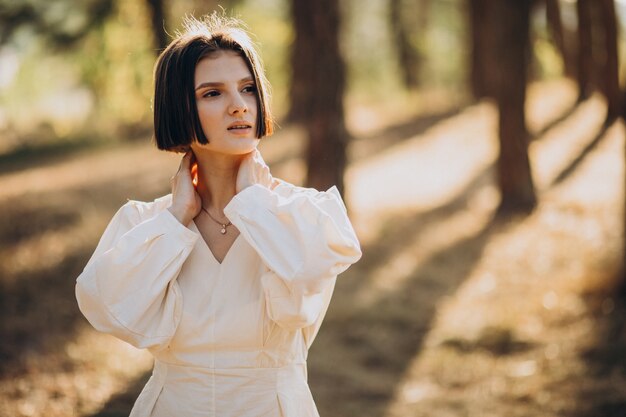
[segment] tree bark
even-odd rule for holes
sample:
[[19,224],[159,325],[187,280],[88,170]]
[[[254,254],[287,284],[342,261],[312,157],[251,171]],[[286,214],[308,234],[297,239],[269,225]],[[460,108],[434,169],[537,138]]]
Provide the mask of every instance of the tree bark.
[[498,182],[501,194],[500,213],[530,212],[536,204],[536,199],[528,154],[528,136],[525,119],[525,103],[528,72],[529,35],[531,0],[497,0],[491,4],[497,10],[499,18],[495,21],[496,33],[496,54],[499,58],[499,72],[497,78],[496,100],[499,110],[499,136],[500,150],[497,166]]
[[601,11],[604,53],[600,65],[600,86],[607,101],[607,112],[606,123],[612,123],[621,113],[621,93],[619,83],[619,73],[618,50],[617,39],[618,35],[616,14],[614,0],[600,0],[598,5]]
[[590,0],[577,0],[578,30],[577,72],[579,95],[580,100],[588,98],[592,90],[592,74],[593,66],[592,43],[592,33],[591,6]]
[[469,26],[471,43],[470,72],[470,80],[472,92],[476,99],[480,99],[490,95],[488,86],[487,85],[485,63],[486,65],[486,54],[488,50],[487,40],[488,34],[486,32],[487,27],[486,23],[487,4],[487,0],[469,0],[468,5]]
[[151,14],[151,23],[156,56],[164,49],[165,49],[169,42],[168,36],[165,27],[165,19],[164,0],[147,0],[147,5]]
[[312,73],[316,67],[312,52],[309,48],[315,42],[314,35],[313,19],[309,16],[310,10],[313,6],[309,4],[303,4],[297,0],[291,0],[291,15],[294,28],[294,40],[291,46],[290,52],[291,76],[289,94],[289,98],[290,104],[289,113],[286,118],[290,122],[298,123],[303,122],[307,112],[308,88],[306,82],[314,77]]
[[291,10],[296,34],[291,56],[293,67],[292,84],[292,106],[297,106],[297,114],[306,129],[308,136],[306,185],[323,191],[336,184],[341,193],[344,189],[343,176],[346,164],[346,153],[347,133],[344,120],[343,98],[345,87],[345,66],[340,52],[339,37],[341,20],[338,0],[321,0],[311,1],[291,0]]
[[476,99],[491,97],[495,97],[498,86],[496,82],[499,63],[499,58],[495,52],[497,48],[496,30],[495,25],[500,18],[497,13],[497,3],[503,0],[469,0],[468,5],[469,26],[471,43],[470,74],[471,91]]

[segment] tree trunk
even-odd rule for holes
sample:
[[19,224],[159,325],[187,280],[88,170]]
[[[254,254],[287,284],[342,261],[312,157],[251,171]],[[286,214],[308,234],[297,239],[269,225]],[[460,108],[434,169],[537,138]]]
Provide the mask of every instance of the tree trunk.
[[411,89],[417,87],[417,75],[415,72],[415,52],[412,47],[409,32],[403,17],[402,0],[391,0],[389,3],[389,25],[391,29],[392,36],[393,48],[395,50],[405,87]]
[[487,39],[486,28],[486,15],[487,7],[486,0],[469,0],[468,5],[469,25],[471,44],[470,78],[472,93],[476,99],[481,99],[490,95],[488,91],[487,82],[485,78],[485,72],[486,54],[488,49],[486,43]]
[[471,42],[470,79],[472,92],[475,98],[478,99],[489,97],[495,97],[497,87],[496,81],[499,63],[499,59],[495,53],[496,47],[495,25],[499,18],[495,7],[500,0],[469,0],[468,6],[469,26]]
[[494,51],[499,58],[499,73],[497,79],[496,100],[499,110],[499,134],[500,150],[497,166],[498,183],[501,193],[500,213],[530,212],[536,204],[536,199],[528,154],[528,136],[524,112],[529,55],[529,33],[531,0],[498,0],[493,3],[499,17],[495,23],[497,30],[495,38],[497,47]]
[[614,0],[600,0],[598,4],[601,13],[604,51],[600,68],[601,71],[599,79],[601,82],[601,88],[607,101],[607,112],[606,123],[612,123],[621,113],[621,93],[619,83],[619,68],[617,38],[617,24]]
[[315,41],[313,21],[309,11],[314,7],[308,2],[300,2],[297,0],[291,0],[291,15],[294,28],[294,39],[290,51],[291,76],[289,92],[289,97],[290,105],[289,112],[286,118],[289,122],[303,122],[307,112],[308,88],[307,81],[312,79],[314,70],[316,67],[314,55],[311,48]]
[[[430,0],[422,0],[418,3],[414,4],[410,4],[408,8],[406,3],[401,0],[390,0],[389,7],[389,25],[391,29],[393,46],[395,51],[405,87],[411,89],[418,88],[421,57],[419,52],[411,40],[411,33],[418,30],[422,36],[427,26]],[[413,5],[418,11],[419,19],[415,19],[412,15],[414,11]]]
[[164,0],[147,0],[147,5],[151,14],[151,23],[154,42],[155,52],[157,55],[168,45],[169,41],[165,26],[165,19]]
[[577,73],[578,77],[579,97],[580,100],[588,98],[592,90],[592,72],[593,66],[592,43],[592,26],[590,0],[577,0],[578,30]]
[[292,105],[299,106],[298,115],[308,133],[307,166],[306,185],[323,191],[335,184],[343,192],[343,178],[346,162],[346,151],[347,133],[344,122],[343,98],[345,86],[345,74],[344,63],[339,49],[340,17],[340,8],[337,0],[322,0],[310,1],[292,0],[291,8],[296,35],[292,50],[293,73],[292,78],[292,101]]
[[571,65],[571,59],[569,55],[569,52],[566,46],[562,23],[560,5],[559,0],[546,0],[546,16],[549,30],[553,41],[562,58],[564,72],[566,76],[572,76],[575,72]]

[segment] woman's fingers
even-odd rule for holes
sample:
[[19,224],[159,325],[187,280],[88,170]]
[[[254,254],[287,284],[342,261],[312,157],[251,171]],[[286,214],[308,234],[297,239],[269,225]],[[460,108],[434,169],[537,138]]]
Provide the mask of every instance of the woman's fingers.
[[191,152],[186,152],[183,157],[182,157],[177,171],[171,179],[172,180],[178,175],[185,166],[186,162],[184,161],[188,160],[188,154]]
[[271,188],[273,180],[269,168],[263,159],[261,153],[256,148],[242,160],[237,177],[236,186],[237,193],[254,184],[259,184]]
[[187,151],[181,159],[179,166],[179,167],[176,173],[172,178],[172,180],[182,172],[186,172],[185,171],[189,172],[191,168],[192,164],[192,159],[195,160],[195,156],[194,156],[192,151]]
[[189,152],[186,152],[181,161],[181,163],[180,167],[184,169],[189,170],[191,166],[191,162],[193,154],[191,151],[187,151]]
[[201,206],[200,200],[194,186],[194,178],[197,167],[193,153],[189,150],[181,159],[177,173],[171,178],[172,190],[172,203],[170,210],[179,221],[186,225],[190,221],[198,214]]

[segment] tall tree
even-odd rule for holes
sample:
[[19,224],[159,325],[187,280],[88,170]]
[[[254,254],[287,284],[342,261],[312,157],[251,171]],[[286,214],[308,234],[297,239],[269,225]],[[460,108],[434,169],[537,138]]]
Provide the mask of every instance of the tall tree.
[[405,87],[411,89],[418,87],[420,69],[422,58],[419,51],[414,44],[413,39],[414,35],[417,37],[423,36],[427,26],[430,4],[431,0],[412,0],[408,5],[406,1],[398,0],[390,0],[389,7],[389,25],[391,29],[393,47],[395,51]]
[[343,178],[346,162],[346,153],[347,133],[344,120],[343,98],[345,86],[345,68],[339,45],[339,37],[341,21],[339,4],[338,0],[321,0],[311,1],[291,0],[291,11],[295,29],[295,39],[291,50],[292,72],[292,91],[298,89],[298,96],[292,96],[292,105],[302,106],[300,117],[308,135],[307,162],[307,185],[319,189],[326,189],[334,184],[343,192]]
[[313,34],[314,30],[312,20],[306,15],[307,11],[302,9],[308,8],[307,5],[298,4],[298,0],[291,0],[291,15],[294,28],[294,40],[291,46],[290,55],[290,61],[291,75],[289,93],[289,112],[286,118],[289,122],[293,122],[297,123],[302,122],[307,113],[308,89],[306,82],[314,77],[312,73],[316,67],[312,62],[310,47],[314,41]]
[[618,39],[616,14],[614,0],[600,0],[596,4],[599,9],[602,22],[600,26],[603,37],[602,41],[604,52],[601,56],[600,69],[600,87],[607,101],[607,111],[606,122],[609,123],[615,120],[621,113],[621,93],[619,83],[619,68],[617,38]]
[[593,67],[592,44],[592,30],[591,7],[590,0],[577,0],[576,4],[578,20],[578,39],[577,62],[577,73],[579,93],[579,99],[585,99],[590,95],[592,86],[592,73]]
[[560,54],[562,58],[564,71],[567,76],[572,76],[575,72],[572,66],[570,54],[566,45],[563,27],[559,0],[545,0],[546,10],[546,16],[548,27],[552,40]]
[[469,0],[468,5],[469,27],[471,43],[470,70],[470,82],[473,95],[478,99],[488,97],[493,97],[495,92],[495,86],[494,82],[497,69],[497,64],[494,60],[494,44],[495,40],[494,27],[496,18],[493,17],[494,9],[492,6],[493,0]]
[[498,18],[494,20],[496,47],[494,52],[499,58],[499,64],[495,92],[495,96],[499,111],[499,135],[500,151],[497,163],[497,175],[501,196],[500,213],[527,212],[533,209],[536,204],[536,199],[528,154],[528,134],[525,119],[525,106],[529,53],[529,37],[531,0],[498,0],[491,3]]
[[165,21],[166,17],[165,15],[164,0],[145,0],[151,14],[151,22],[153,37],[157,55],[168,45],[169,41],[165,26]]

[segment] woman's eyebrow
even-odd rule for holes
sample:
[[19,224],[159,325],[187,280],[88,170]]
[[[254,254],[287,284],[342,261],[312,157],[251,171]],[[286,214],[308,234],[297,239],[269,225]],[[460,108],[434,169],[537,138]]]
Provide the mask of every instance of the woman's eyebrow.
[[[203,88],[212,87],[217,87],[222,86],[225,84],[222,82],[203,82],[196,87],[195,90],[196,91]],[[254,81],[253,77],[249,76],[239,79],[238,83],[242,83],[252,81]]]

